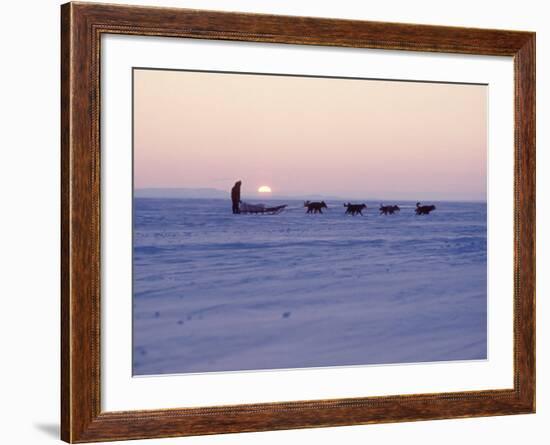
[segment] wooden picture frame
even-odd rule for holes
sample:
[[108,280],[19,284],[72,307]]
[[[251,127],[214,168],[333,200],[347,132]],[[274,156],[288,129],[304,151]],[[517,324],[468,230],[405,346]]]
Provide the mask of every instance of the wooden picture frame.
[[[70,443],[331,426],[528,413],[535,412],[535,33],[526,32],[462,28],[313,18],[82,3],[68,3],[61,6],[61,200],[62,204],[61,285],[61,438]],[[102,412],[100,401],[100,304],[100,109],[100,39],[103,34],[118,34],[277,43],[506,56],[514,57],[515,80],[514,313],[514,389],[271,403],[246,405],[121,412]]]

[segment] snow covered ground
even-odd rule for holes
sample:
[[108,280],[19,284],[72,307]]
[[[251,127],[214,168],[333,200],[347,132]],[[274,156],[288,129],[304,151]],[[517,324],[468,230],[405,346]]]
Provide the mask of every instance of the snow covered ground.
[[369,208],[364,217],[344,215],[343,201],[327,201],[329,209],[321,215],[306,215],[301,201],[265,201],[270,204],[288,203],[290,208],[279,215],[232,215],[230,201],[219,199],[158,199],[136,198],[134,209],[133,371],[135,375],[400,363],[457,360],[485,359],[487,351],[486,313],[486,203],[435,202],[437,210],[428,216],[415,216],[413,202],[398,202],[402,211],[392,216],[378,216],[378,203],[366,201]]

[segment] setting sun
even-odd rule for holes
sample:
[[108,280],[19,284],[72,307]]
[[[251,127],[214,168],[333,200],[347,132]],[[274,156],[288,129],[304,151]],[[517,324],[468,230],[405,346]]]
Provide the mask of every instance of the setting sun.
[[263,185],[264,186],[259,187],[258,192],[261,193],[271,193],[271,188],[269,186]]

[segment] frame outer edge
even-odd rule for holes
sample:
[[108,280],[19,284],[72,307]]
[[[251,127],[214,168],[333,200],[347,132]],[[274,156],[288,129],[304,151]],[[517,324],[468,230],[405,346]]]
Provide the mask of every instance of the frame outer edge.
[[100,362],[96,343],[99,339],[98,321],[99,303],[99,210],[99,178],[98,174],[99,154],[95,148],[91,112],[94,102],[91,77],[91,55],[94,37],[90,27],[90,19],[83,5],[69,3],[61,5],[61,230],[61,390],[61,439],[69,443],[82,442],[93,421],[99,414],[99,381],[96,364]]
[[71,135],[71,60],[72,40],[70,36],[71,32],[71,4],[64,4],[60,6],[61,14],[61,45],[60,49],[61,67],[61,93],[60,97],[61,119],[60,137],[61,147],[61,182],[60,186],[61,192],[61,287],[61,357],[60,416],[60,439],[67,442],[71,442],[71,405],[70,401],[71,395],[70,380],[70,344],[71,340],[70,319],[70,157]]
[[519,375],[519,385],[520,397],[527,411],[532,413],[536,411],[536,226],[536,69],[536,33],[531,33],[525,43],[515,56],[516,72],[516,107],[520,111],[516,119],[516,135],[519,145],[519,164],[516,168],[517,182],[521,206],[517,209],[519,220],[518,260],[520,266],[516,271],[520,282],[518,310],[522,317],[519,321],[518,342],[521,346],[518,352],[519,366],[522,371]]
[[[68,443],[254,431],[511,414],[534,412],[535,406],[535,253],[534,249],[535,197],[535,33],[363,22],[203,11],[168,8],[153,8],[87,3],[69,3],[61,6],[61,354],[61,438]],[[516,204],[516,275],[519,279],[516,300],[516,352],[514,390],[413,396],[380,398],[379,402],[334,400],[295,402],[260,406],[244,405],[226,408],[168,410],[120,413],[102,413],[100,407],[99,244],[100,235],[99,144],[98,134],[99,90],[98,67],[100,34],[113,30],[123,34],[168,35],[176,37],[260,41],[314,45],[328,45],[514,56],[516,116],[515,128],[517,160],[514,172],[519,199]],[[457,38],[452,45],[443,47],[438,40],[449,32]],[[415,34],[415,47],[403,47]],[[388,38],[385,29],[394,34],[396,41]],[[271,29],[272,34],[266,34],[266,27]]]

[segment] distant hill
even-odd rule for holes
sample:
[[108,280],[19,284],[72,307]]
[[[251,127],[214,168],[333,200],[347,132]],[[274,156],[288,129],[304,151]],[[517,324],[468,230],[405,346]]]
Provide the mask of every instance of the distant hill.
[[202,199],[230,198],[230,192],[212,188],[143,188],[134,190],[134,197],[139,198],[191,198]]

